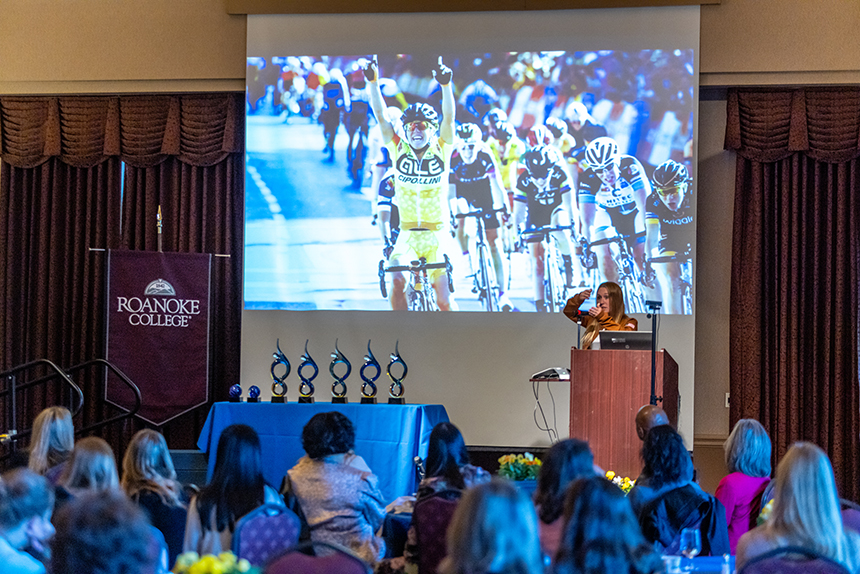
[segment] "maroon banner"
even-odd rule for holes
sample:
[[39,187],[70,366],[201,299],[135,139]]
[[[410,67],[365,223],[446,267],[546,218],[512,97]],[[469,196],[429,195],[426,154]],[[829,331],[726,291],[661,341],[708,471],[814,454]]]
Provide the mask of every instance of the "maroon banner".
[[[108,279],[107,360],[117,366],[141,389],[142,403],[138,416],[156,425],[160,425],[208,401],[209,300],[211,255],[204,254],[116,251],[109,251]],[[108,375],[105,400],[130,411],[134,404],[133,392],[113,375]]]

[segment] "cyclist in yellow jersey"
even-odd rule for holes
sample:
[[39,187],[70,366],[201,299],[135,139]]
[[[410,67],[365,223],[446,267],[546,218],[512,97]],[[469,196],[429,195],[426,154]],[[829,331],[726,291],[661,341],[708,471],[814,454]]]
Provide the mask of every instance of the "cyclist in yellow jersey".
[[[444,260],[443,244],[450,216],[447,205],[449,168],[454,139],[454,116],[455,104],[452,82],[452,70],[443,64],[441,58],[432,73],[442,88],[442,119],[428,104],[412,104],[406,108],[401,119],[405,137],[398,135],[384,113],[386,106],[379,84],[378,66],[374,57],[364,69],[371,106],[378,120],[383,142],[392,157],[394,176],[394,193],[400,214],[400,233],[394,242],[388,263],[400,266],[400,259],[407,261],[424,257],[429,264]],[[443,270],[435,269],[428,273],[437,296],[437,304],[441,310],[451,310],[447,277]],[[390,305],[396,310],[407,310],[406,293],[406,278],[400,273],[393,273]],[[379,221],[386,236],[390,238],[390,213],[380,204]]]

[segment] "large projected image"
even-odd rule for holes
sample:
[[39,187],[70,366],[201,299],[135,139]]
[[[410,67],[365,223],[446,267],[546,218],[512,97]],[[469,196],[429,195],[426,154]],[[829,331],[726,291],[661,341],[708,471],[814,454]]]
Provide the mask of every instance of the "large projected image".
[[663,301],[663,313],[692,314],[695,198],[692,171],[695,72],[693,50],[676,50],[406,54],[323,56],[261,55],[247,58],[247,123],[245,263],[244,298],[247,309],[453,310],[462,311],[559,311],[569,296],[609,280],[622,286],[628,312],[645,312],[645,300]]

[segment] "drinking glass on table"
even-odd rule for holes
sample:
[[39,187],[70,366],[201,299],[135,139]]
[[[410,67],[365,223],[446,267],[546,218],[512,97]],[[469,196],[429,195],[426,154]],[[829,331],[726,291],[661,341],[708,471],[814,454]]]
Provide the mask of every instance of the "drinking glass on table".
[[700,529],[696,528],[686,528],[681,531],[680,547],[680,551],[688,560],[685,561],[684,570],[686,572],[692,571],[693,567],[692,559],[700,553],[702,548]]

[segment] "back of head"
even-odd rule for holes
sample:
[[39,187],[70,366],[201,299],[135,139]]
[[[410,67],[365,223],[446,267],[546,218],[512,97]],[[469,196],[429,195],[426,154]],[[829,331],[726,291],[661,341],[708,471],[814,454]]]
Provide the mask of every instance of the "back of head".
[[74,493],[86,490],[103,491],[119,487],[119,483],[114,454],[107,442],[97,437],[86,437],[77,442],[65,472],[62,485]]
[[670,424],[665,411],[659,407],[650,404],[641,407],[637,413],[635,420],[637,432],[640,440],[644,440],[649,431],[653,428],[657,426]]
[[692,478],[692,466],[689,454],[684,445],[682,437],[670,425],[661,425],[651,429],[643,442],[642,456],[644,464],[643,473],[649,477],[649,487],[658,488],[668,483],[689,482]]
[[86,494],[64,505],[55,518],[56,533],[52,542],[52,571],[60,573],[115,574],[141,574],[155,572],[160,549],[152,536],[147,520],[140,509],[119,492]]
[[174,504],[178,501],[178,486],[175,481],[176,473],[165,439],[160,433],[150,429],[143,429],[134,435],[127,448],[123,461],[122,487],[129,496],[134,496],[142,490],[152,490],[160,495],[165,503]]
[[639,573],[652,572],[659,568],[659,558],[645,541],[627,498],[618,487],[603,477],[595,476],[578,480],[571,485],[567,492],[564,503],[565,526],[562,540],[555,560],[556,572],[560,574],[584,573],[593,574],[608,572]]
[[773,511],[767,524],[770,530],[789,544],[794,544],[815,550],[837,561],[850,565],[851,572],[856,568],[860,557],[850,555],[842,523],[834,476],[828,457],[818,446],[807,442],[793,444],[777,467]]
[[765,477],[771,474],[771,442],[765,428],[755,419],[742,419],[737,422],[724,445],[726,465],[729,473],[739,472],[752,477]]
[[43,516],[53,508],[54,500],[54,492],[45,478],[26,468],[18,468],[7,472],[0,476],[0,531],[6,531],[16,528],[26,521],[37,516]]
[[32,434],[30,443],[29,468],[35,472],[43,474],[50,468],[68,459],[74,447],[74,430],[70,411],[64,407],[54,406],[41,411],[34,420]]
[[[259,437],[254,429],[248,425],[236,424],[225,428],[220,436],[216,453],[216,459],[210,483],[202,490],[198,498],[198,511],[202,517],[209,516],[212,508],[216,508],[216,530],[232,529],[237,519],[264,502],[264,481],[262,473],[261,450]],[[203,520],[204,529],[208,527],[208,520]]]
[[550,524],[561,516],[564,494],[569,485],[577,479],[594,475],[593,462],[593,455],[587,442],[576,439],[565,439],[552,446],[544,457],[538,478],[538,483],[535,495],[535,503],[539,508],[539,519],[546,524]]
[[536,518],[533,506],[524,493],[507,480],[495,479],[490,482],[476,486],[466,491],[455,512],[447,534],[448,556],[442,563],[439,570],[443,574],[471,574],[476,573],[517,574],[535,574],[543,571],[538,539]]
[[443,422],[436,425],[431,432],[429,440],[428,455],[425,462],[426,476],[431,477],[441,476],[446,478],[449,485],[454,488],[464,488],[465,484],[459,468],[469,463],[469,458],[464,439],[458,428],[450,422]]
[[347,453],[354,449],[355,441],[355,432],[353,424],[346,416],[338,412],[334,411],[315,414],[305,426],[302,433],[302,445],[308,456],[312,459],[318,459],[331,455]]

